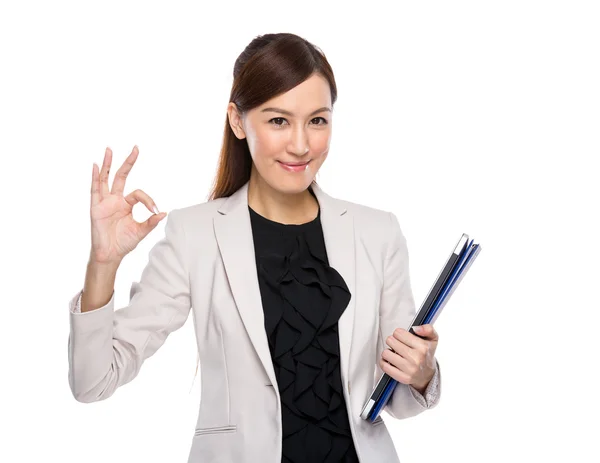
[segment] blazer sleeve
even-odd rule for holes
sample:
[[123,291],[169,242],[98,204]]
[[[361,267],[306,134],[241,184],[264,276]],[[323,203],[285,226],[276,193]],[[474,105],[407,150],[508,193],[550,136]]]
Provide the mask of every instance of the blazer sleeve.
[[[411,286],[409,270],[409,257],[406,239],[402,232],[396,215],[390,212],[388,247],[384,261],[383,282],[379,309],[380,325],[378,336],[378,347],[375,376],[377,381],[383,372],[379,365],[379,361],[383,350],[389,348],[385,341],[397,327],[407,329],[416,314],[416,308]],[[399,419],[409,418],[436,406],[439,402],[441,391],[441,372],[437,358],[434,376],[428,385],[424,394],[420,394],[414,387],[398,382],[384,409],[393,417]]]
[[127,306],[114,311],[114,292],[106,306],[82,313],[78,307],[83,288],[72,298],[69,305],[70,330],[68,339],[69,385],[75,399],[81,402],[92,402],[108,399],[117,388],[133,380],[139,372],[144,361],[155,353],[163,344],[169,334],[183,326],[189,315],[191,304],[189,275],[185,260],[185,231],[180,221],[179,210],[173,210],[168,215],[165,227],[165,236],[149,251],[149,258],[139,282],[133,282],[130,291],[130,300]]

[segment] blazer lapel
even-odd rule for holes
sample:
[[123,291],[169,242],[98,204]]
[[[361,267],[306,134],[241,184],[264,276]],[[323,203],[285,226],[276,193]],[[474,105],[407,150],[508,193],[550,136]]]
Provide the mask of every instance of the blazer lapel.
[[[251,223],[248,208],[248,182],[225,200],[219,209],[220,215],[214,218],[214,230],[234,299],[242,320],[252,343],[273,385],[277,384],[264,325],[264,315],[257,273]],[[325,244],[330,266],[337,270],[343,277],[351,293],[350,302],[339,320],[338,327],[340,348],[342,380],[344,384],[348,375],[356,297],[354,229],[353,220],[342,202],[328,195],[317,185],[313,183],[312,187],[321,209],[321,220]]]
[[272,385],[276,386],[276,379],[273,367],[264,324],[264,316],[256,266],[253,238],[247,198],[248,182],[228,198],[219,209],[220,216],[216,216],[214,220],[214,230],[234,299],[244,325],[252,343],[271,381]]

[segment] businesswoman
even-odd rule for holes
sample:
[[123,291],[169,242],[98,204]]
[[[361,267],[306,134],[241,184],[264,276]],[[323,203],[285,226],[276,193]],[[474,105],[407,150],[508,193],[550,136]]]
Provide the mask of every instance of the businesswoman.
[[[332,70],[321,50],[296,35],[284,33],[258,36],[244,50],[235,63],[221,155],[212,194],[206,202],[170,211],[165,225],[165,236],[151,250],[139,282],[132,283],[129,305],[114,311],[114,281],[120,262],[166,216],[149,195],[138,189],[124,197],[125,180],[139,154],[136,146],[116,173],[110,190],[108,180],[113,153],[107,148],[101,170],[94,163],[91,196],[91,249],[84,286],[70,301],[69,380],[73,396],[82,403],[104,400],[137,375],[144,361],[156,352],[170,333],[180,328],[192,312],[202,373],[200,408],[188,462],[278,463],[283,462],[399,462],[393,443],[381,416],[373,423],[360,418],[362,407],[383,371],[400,381],[385,409],[390,416],[403,420],[435,406],[440,398],[441,376],[435,353],[438,337],[430,324],[413,334],[405,331],[416,311],[410,284],[407,244],[395,214],[329,196],[314,178],[328,155],[337,90]],[[133,220],[132,208],[139,201],[155,214],[142,224]]]

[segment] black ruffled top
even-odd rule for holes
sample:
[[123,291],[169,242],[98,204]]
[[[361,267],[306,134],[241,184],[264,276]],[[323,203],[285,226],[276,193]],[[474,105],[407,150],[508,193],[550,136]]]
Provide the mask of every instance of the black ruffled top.
[[258,275],[265,320],[265,328],[282,403],[282,424],[283,428],[282,463],[326,462],[355,463],[359,461],[355,449],[350,429],[340,374],[340,353],[337,322],[352,297],[341,275],[329,265],[320,220],[320,213],[310,222],[298,225],[278,223],[265,218],[249,207],[251,218]]

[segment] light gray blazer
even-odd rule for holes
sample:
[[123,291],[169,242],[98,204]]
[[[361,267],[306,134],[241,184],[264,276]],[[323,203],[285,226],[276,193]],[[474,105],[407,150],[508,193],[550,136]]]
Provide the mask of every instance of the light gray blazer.
[[[107,399],[120,387],[136,377],[144,361],[155,353],[170,333],[183,326],[192,310],[201,368],[201,397],[196,429],[192,435],[188,462],[280,463],[282,434],[281,403],[265,330],[247,198],[247,183],[231,196],[174,210],[168,213],[164,238],[155,244],[139,281],[132,284],[129,305],[114,311],[114,293],[106,306],[87,312],[76,313],[81,290],[70,300],[69,383],[74,397],[82,403]],[[372,424],[359,417],[363,406],[381,373],[378,363],[387,338],[398,326],[407,329],[416,311],[410,283],[407,245],[395,214],[328,196],[319,185],[312,185],[321,209],[321,220],[329,263],[342,275],[352,295],[350,302],[339,321],[341,376],[351,429],[361,463],[399,463],[393,442],[381,416]],[[399,419],[411,417],[437,405],[441,390],[441,375],[436,359],[436,375],[427,390],[427,401],[411,386],[399,383],[385,409],[388,414]]]

